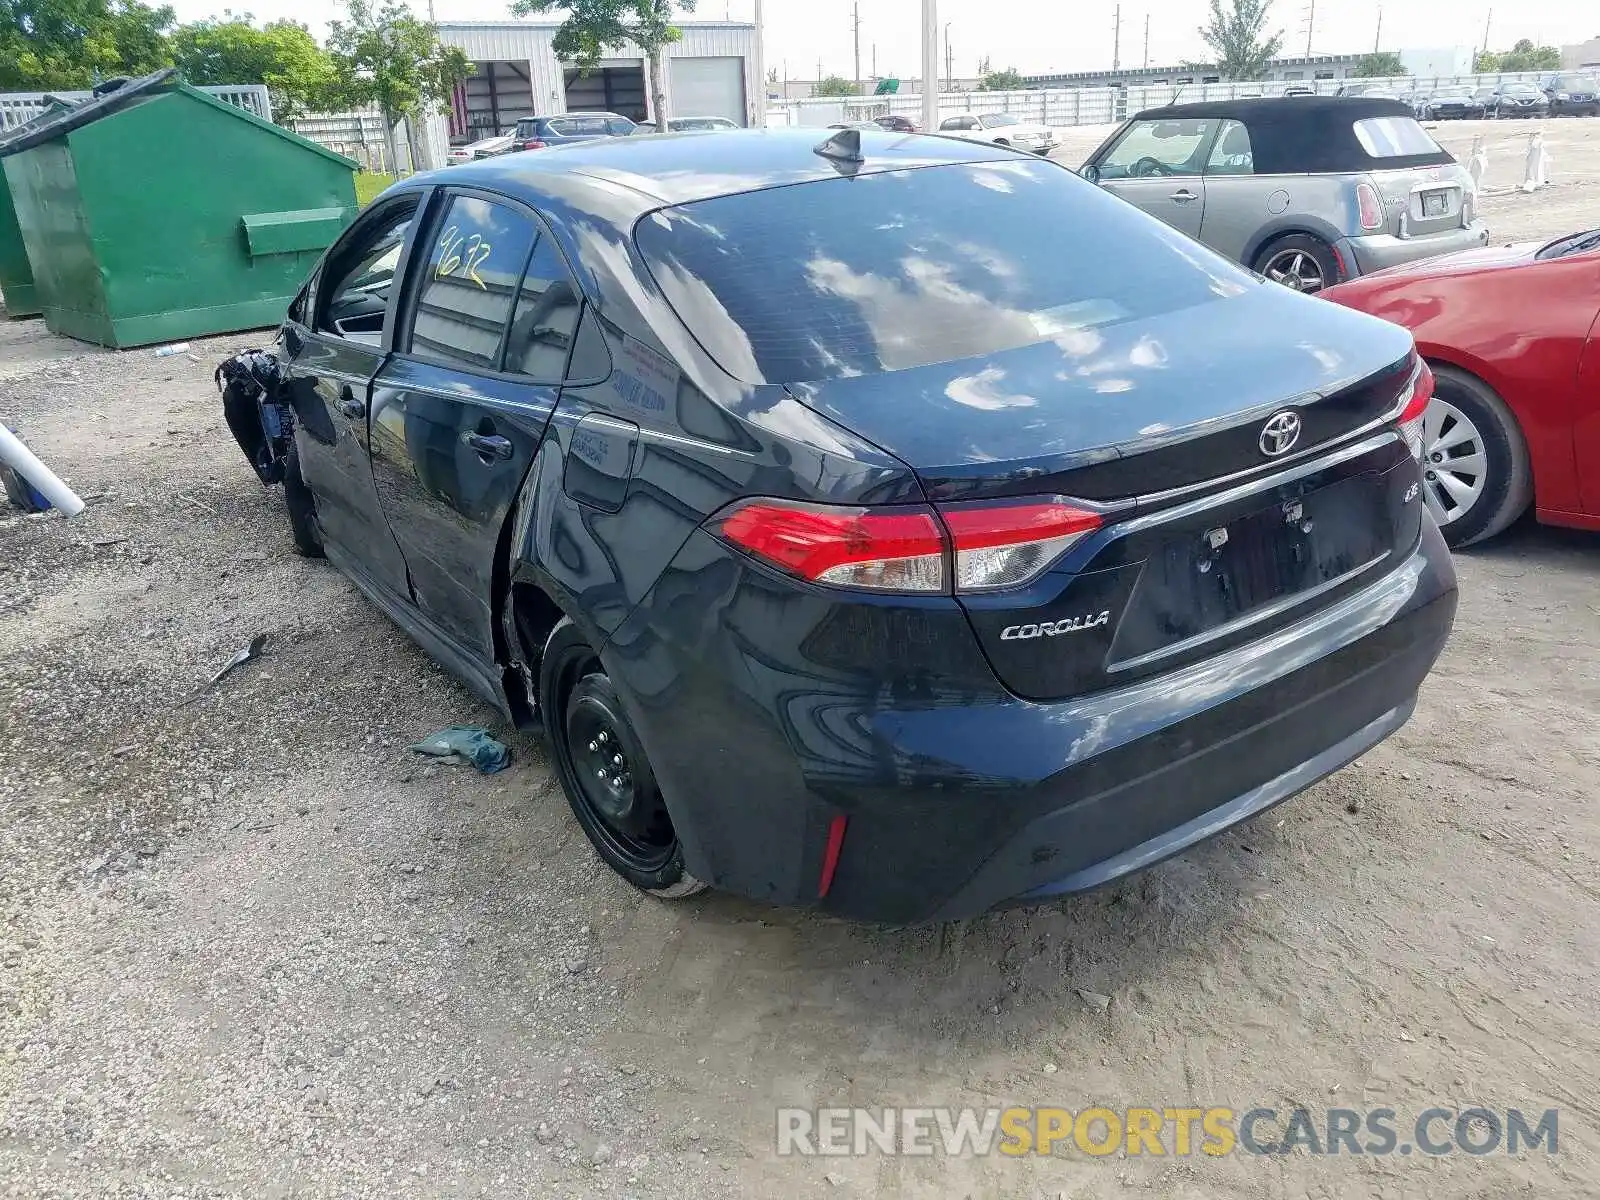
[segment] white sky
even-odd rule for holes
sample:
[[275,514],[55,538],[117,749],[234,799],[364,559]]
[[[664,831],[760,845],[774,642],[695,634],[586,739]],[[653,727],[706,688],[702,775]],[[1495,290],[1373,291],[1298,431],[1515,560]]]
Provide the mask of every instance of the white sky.
[[[980,56],[988,56],[996,69],[1012,65],[1025,73],[1106,68],[1112,64],[1114,0],[940,0],[939,23],[948,22],[956,76],[973,76]],[[1600,7],[1586,0],[1389,0],[1383,5],[1381,46],[1385,50],[1480,46],[1489,9],[1495,7],[1489,38],[1491,48],[1506,49],[1520,37],[1555,46],[1600,35]],[[767,63],[794,78],[815,78],[820,57],[824,73],[852,76],[851,0],[765,0]],[[1122,0],[1122,65],[1143,65],[1145,16],[1150,15],[1150,65],[1173,65],[1185,58],[1202,59],[1206,50],[1195,30],[1206,13],[1206,0]],[[880,74],[920,75],[919,26],[922,0],[861,0],[861,73],[870,75],[874,42]],[[1317,0],[1313,53],[1345,53],[1371,50],[1378,21],[1378,0]],[[320,37],[335,5],[327,0],[171,0],[181,21],[211,16],[230,6],[264,19],[286,16],[305,22]],[[508,0],[434,0],[437,20],[507,20]],[[1285,54],[1304,53],[1306,0],[1275,0],[1270,21],[1285,32]],[[691,19],[752,19],[754,0],[701,0]],[[427,0],[410,0],[424,14]]]

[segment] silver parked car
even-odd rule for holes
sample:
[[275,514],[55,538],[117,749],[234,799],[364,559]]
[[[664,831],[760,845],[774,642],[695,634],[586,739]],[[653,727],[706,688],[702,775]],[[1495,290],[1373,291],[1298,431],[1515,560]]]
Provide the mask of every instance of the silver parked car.
[[1307,292],[1386,267],[1487,244],[1487,228],[1475,214],[1475,194],[1470,176],[1418,123],[1403,102],[1362,98],[1297,97],[1197,103],[1144,111],[1124,123],[1084,164],[1081,174],[1201,242],[1274,280]]

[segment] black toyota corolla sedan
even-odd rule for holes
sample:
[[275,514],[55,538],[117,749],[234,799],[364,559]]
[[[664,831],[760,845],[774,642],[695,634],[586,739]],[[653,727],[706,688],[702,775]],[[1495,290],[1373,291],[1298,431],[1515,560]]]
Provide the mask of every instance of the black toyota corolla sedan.
[[570,807],[603,861],[644,891],[672,898],[709,884],[763,900],[894,922],[955,918],[1088,889],[1158,861],[1282,801],[1360,755],[1402,725],[1450,629],[1457,595],[1449,555],[1419,496],[1420,421],[1433,383],[1404,329],[1264,282],[1050,161],[982,143],[884,132],[794,130],[607,140],[459,166],[392,187],[333,245],[296,301],[273,348],[258,468],[278,456],[300,549],[325,555],[430,652],[518,724],[543,727]]

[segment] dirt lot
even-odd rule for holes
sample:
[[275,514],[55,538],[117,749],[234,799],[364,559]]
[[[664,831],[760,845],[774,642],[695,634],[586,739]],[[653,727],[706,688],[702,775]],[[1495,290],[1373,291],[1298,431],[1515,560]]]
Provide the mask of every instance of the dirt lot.
[[[1483,1197],[1592,1195],[1600,1169],[1600,814],[1600,538],[1523,527],[1459,560],[1463,600],[1456,631],[1410,725],[1365,759],[1245,828],[1095,896],[942,927],[875,929],[708,895],[673,907],[638,898],[594,862],[533,740],[509,734],[517,765],[494,778],[423,765],[405,746],[439,725],[498,721],[420,653],[334,570],[293,555],[278,493],[261,489],[225,434],[209,367],[243,337],[196,345],[196,358],[88,352],[16,321],[0,328],[0,420],[17,427],[93,503],[79,520],[0,513],[0,1194],[20,1196],[864,1196]],[[1560,1153],[1489,1156],[959,1159],[775,1157],[775,1106],[1009,1104],[1395,1108],[1405,1121],[1427,1107],[1560,1108]],[[1494,194],[1484,206],[1498,237],[1532,237],[1600,223],[1600,120],[1551,126],[1556,188],[1545,195]],[[1523,127],[1490,126],[1493,186],[1520,181]],[[204,680],[257,632],[270,636],[265,657],[198,696]],[[1441,130],[1463,152],[1472,127]]]

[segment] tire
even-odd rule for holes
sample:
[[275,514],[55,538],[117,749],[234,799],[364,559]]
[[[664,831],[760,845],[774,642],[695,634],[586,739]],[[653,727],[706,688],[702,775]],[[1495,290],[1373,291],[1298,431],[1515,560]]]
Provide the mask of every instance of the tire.
[[1423,461],[1423,496],[1450,547],[1465,547],[1499,534],[1526,511],[1533,497],[1533,479],[1525,439],[1516,419],[1502,399],[1480,379],[1454,367],[1435,366],[1436,391],[1424,416]]
[[325,552],[317,521],[314,496],[304,480],[299,467],[297,447],[292,441],[286,458],[283,483],[287,512],[295,546],[298,553],[307,558],[324,558]]
[[698,893],[708,885],[686,872],[682,849],[648,759],[600,659],[570,618],[562,617],[548,637],[539,666],[539,701],[562,789],[578,823],[603,862],[627,882],[659,900],[680,899]]
[[1290,234],[1271,241],[1256,256],[1252,266],[1260,274],[1293,290],[1313,294],[1340,281],[1341,275],[1337,261],[1330,246],[1319,238],[1306,234]]

